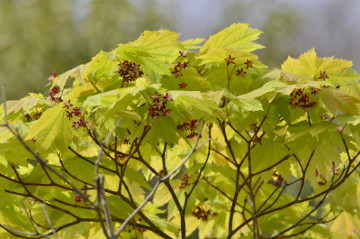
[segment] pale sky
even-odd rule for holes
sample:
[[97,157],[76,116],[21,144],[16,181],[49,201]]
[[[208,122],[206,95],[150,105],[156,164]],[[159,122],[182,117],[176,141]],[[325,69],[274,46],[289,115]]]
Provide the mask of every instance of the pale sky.
[[[334,55],[339,58],[345,58],[353,61],[354,65],[354,69],[360,71],[360,0],[258,0],[254,6],[255,1],[249,0],[238,1],[234,0],[189,0],[175,1],[157,0],[162,7],[167,11],[171,11],[178,19],[175,31],[181,32],[183,39],[202,37],[207,38],[218,30],[222,29],[234,22],[241,20],[247,22],[252,27],[261,29],[265,15],[272,8],[277,8],[274,10],[291,9],[298,11],[301,18],[295,44],[298,54],[302,53],[314,47],[319,55],[324,57]],[[239,9],[237,14],[226,8],[232,3],[240,3],[246,9]]]

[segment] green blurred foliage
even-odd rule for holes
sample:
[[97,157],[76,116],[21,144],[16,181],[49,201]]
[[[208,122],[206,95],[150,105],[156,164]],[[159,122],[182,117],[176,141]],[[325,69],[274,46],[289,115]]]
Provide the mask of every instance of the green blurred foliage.
[[17,99],[23,97],[29,92],[39,92],[46,93],[47,78],[54,72],[60,74],[80,64],[87,62],[101,49],[107,51],[115,48],[118,43],[136,39],[140,33],[147,29],[152,30],[163,28],[172,28],[170,18],[159,12],[154,4],[150,1],[135,5],[134,1],[120,0],[66,0],[58,1],[36,0],[0,0],[0,82],[7,85],[7,99]]
[[[118,0],[66,0],[58,1],[36,0],[0,0],[0,83],[7,83],[7,99],[18,99],[24,96],[29,92],[41,92],[47,95],[47,78],[54,72],[60,74],[78,65],[88,62],[100,49],[108,51],[116,47],[117,43],[124,43],[136,39],[143,30],[156,30],[164,28],[182,32],[181,23],[196,21],[195,15],[190,19],[184,19],[183,13],[179,9],[181,2]],[[279,65],[287,58],[288,54],[296,56],[295,36],[298,32],[298,26],[301,19],[295,9],[279,3],[262,0],[256,5],[251,1],[241,1],[229,0],[217,4],[222,5],[223,11],[222,17],[218,22],[217,26],[213,26],[209,23],[204,27],[209,35],[235,22],[249,22],[253,28],[258,28],[265,31],[258,42],[267,47],[258,51],[261,61],[270,66]],[[195,32],[192,37],[199,37],[192,24],[186,24],[185,26]]]
[[260,54],[261,59],[270,66],[278,66],[287,59],[289,55],[295,57],[297,56],[295,43],[296,41],[296,37],[299,27],[299,21],[301,20],[296,11],[292,9],[283,9],[280,11],[272,11],[268,16],[266,21],[263,25],[262,29],[264,33],[260,39],[259,42],[267,46]]

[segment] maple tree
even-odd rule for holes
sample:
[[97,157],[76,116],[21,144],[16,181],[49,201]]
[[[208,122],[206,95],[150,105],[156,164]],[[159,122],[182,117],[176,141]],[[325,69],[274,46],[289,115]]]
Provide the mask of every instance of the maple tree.
[[[21,237],[26,238],[184,238],[188,237],[209,238],[320,238],[331,235],[355,236],[360,234],[359,201],[355,199],[360,195],[359,161],[360,147],[360,75],[351,69],[352,62],[333,57],[319,58],[313,48],[296,59],[289,57],[279,69],[268,69],[252,51],[264,47],[254,42],[262,32],[239,22],[208,38],[178,41],[179,34],[168,30],[146,31],[135,41],[120,45],[111,52],[100,52],[89,62],[62,74],[49,77],[49,96],[31,93],[23,99],[3,103],[0,113],[0,181],[1,198],[0,216],[1,238]],[[4,102],[6,89],[2,89]]]

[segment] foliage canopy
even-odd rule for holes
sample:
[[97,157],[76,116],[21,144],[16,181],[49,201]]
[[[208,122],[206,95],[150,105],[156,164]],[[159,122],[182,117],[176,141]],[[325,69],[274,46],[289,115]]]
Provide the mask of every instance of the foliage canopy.
[[32,94],[19,100],[6,102],[1,109],[0,148],[1,205],[0,213],[1,239],[18,235],[28,238],[48,237],[74,238],[187,238],[277,238],[288,237],[319,238],[333,234],[355,236],[360,234],[359,201],[355,200],[360,194],[359,166],[360,142],[360,75],[351,69],[352,62],[333,57],[319,58],[313,48],[296,59],[289,57],[279,69],[268,69],[252,51],[264,47],[254,42],[262,32],[240,23],[232,25],[207,39],[192,39],[182,42],[178,41],[179,34],[168,30],[146,31],[135,41],[120,45],[111,52],[100,52],[90,61],[58,76],[50,76],[50,95]]

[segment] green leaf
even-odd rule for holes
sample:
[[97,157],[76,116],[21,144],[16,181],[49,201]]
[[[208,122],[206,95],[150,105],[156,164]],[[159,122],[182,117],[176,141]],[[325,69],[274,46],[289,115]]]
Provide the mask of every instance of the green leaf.
[[150,76],[153,76],[154,72],[161,75],[171,75],[167,62],[163,60],[158,58],[154,55],[152,54],[152,50],[144,46],[140,45],[131,46],[127,45],[120,45],[120,46],[116,51],[117,55],[119,55],[121,59],[124,59],[129,60],[135,62],[141,66],[140,69],[141,69],[145,72],[144,73]]
[[190,39],[182,42],[182,43],[185,47],[187,49],[197,49],[201,47],[199,46],[195,46],[205,41],[205,39],[201,38],[197,38],[195,39]]
[[347,113],[353,115],[358,115],[360,112],[357,106],[357,105],[360,101],[357,99],[340,91],[336,90],[328,89],[322,89],[319,94],[321,100],[325,105],[332,115],[337,116],[340,110],[343,113]]
[[[201,91],[214,90],[214,87],[210,84],[208,80],[200,75],[198,73],[194,68],[188,68],[184,70],[183,69],[181,78],[183,83],[184,82],[187,84],[186,91]],[[169,89],[179,89],[179,87],[180,81],[174,77],[164,77],[161,79],[162,87]]]
[[259,35],[263,32],[255,29],[249,28],[249,24],[238,23],[232,25],[229,27],[210,37],[200,49],[200,54],[206,53],[209,49],[214,48],[228,48],[246,52],[250,52],[264,47],[259,44],[252,42],[257,40]]
[[330,175],[331,170],[332,166],[332,162],[334,162],[336,166],[337,165],[341,164],[340,158],[340,154],[338,150],[336,149],[337,145],[333,143],[330,139],[337,136],[339,138],[341,137],[336,133],[338,132],[334,132],[334,134],[328,133],[327,132],[322,134],[319,144],[316,148],[315,153],[314,151],[313,162],[318,166],[316,166],[319,171],[324,174],[324,176]]
[[41,116],[41,118],[32,125],[25,139],[27,140],[36,139],[36,144],[41,146],[44,149],[48,149],[53,145],[61,149],[65,149],[72,141],[72,121],[67,118],[67,113],[65,108],[62,107],[65,106],[61,103],[55,107],[48,110]]
[[201,64],[212,63],[218,63],[225,62],[225,59],[229,57],[230,54],[234,59],[235,57],[234,62],[239,65],[244,63],[248,60],[252,61],[254,62],[253,66],[257,68],[265,68],[266,66],[261,63],[256,55],[248,52],[244,52],[232,49],[226,48],[211,48],[205,53],[196,58],[201,61]]
[[[278,142],[274,142],[270,140],[265,139],[261,141],[262,145],[257,145],[254,149],[251,155],[251,164],[253,172],[256,172],[264,169],[276,163],[282,159],[287,155],[288,155],[288,151],[283,143]],[[273,173],[270,169],[270,173],[272,174]]]
[[50,105],[50,102],[44,98],[42,94],[37,94],[29,93],[29,96],[27,96],[21,99],[22,100],[12,101],[8,101],[7,103],[7,107],[8,113],[15,112],[21,110],[22,110],[25,112],[27,112],[37,105],[41,104],[46,105]]
[[176,122],[180,120],[180,119],[176,117],[182,117],[184,114],[191,119],[198,119],[204,117],[204,119],[208,119],[208,118],[213,116],[217,113],[218,109],[217,104],[209,97],[202,93],[198,91],[169,91],[169,94],[173,97],[174,101],[172,105],[175,105],[171,109],[173,110],[172,115]]
[[126,45],[120,44],[116,50],[116,54],[123,58],[137,63],[143,66],[141,68],[145,74],[149,75],[150,77],[154,77],[154,72],[161,75],[171,75],[168,65],[168,63],[174,62],[179,55],[179,51],[185,50],[184,46],[177,40],[180,34],[166,30],[162,30],[156,32],[150,31],[146,31],[141,35],[139,39],[133,42]]
[[[109,107],[113,106],[116,102],[123,101],[125,100],[123,99],[129,99],[134,97],[130,94],[131,90],[135,90],[135,87],[128,87],[130,88],[125,88],[113,90],[87,97],[87,98],[83,104],[84,107],[89,106],[94,106]],[[129,104],[129,100],[127,100],[126,103]]]
[[5,142],[0,143],[0,157],[6,160],[0,160],[6,162],[0,162],[0,164],[6,165],[10,162],[17,165],[27,166],[28,164],[27,159],[29,158],[33,158],[32,154],[26,150],[22,144],[17,140],[19,139],[12,138],[12,139],[4,141]]
[[247,111],[259,111],[263,110],[263,108],[261,102],[255,98],[261,97],[270,92],[276,92],[286,87],[287,86],[283,83],[277,80],[273,80],[266,83],[262,86],[261,87],[250,92],[236,97],[229,95],[229,98],[236,104]]
[[242,96],[238,96],[234,98],[233,97],[233,102],[242,108],[247,111],[259,111],[263,110],[263,108],[261,102],[253,98],[249,98],[245,96],[247,95],[240,95]]
[[336,130],[337,125],[333,123],[325,121],[317,124],[312,124],[311,128],[306,122],[302,122],[296,125],[294,125],[289,128],[289,132],[293,133],[286,139],[285,143],[287,143],[296,140],[301,137],[307,135],[314,137],[326,131],[327,132],[335,132]]
[[145,188],[149,190],[152,190],[151,186],[148,183],[145,179],[143,175],[139,172],[138,173],[135,169],[128,167],[127,167],[125,171],[125,177],[129,179],[127,180],[133,181],[139,184],[140,186]]
[[168,117],[163,117],[165,118],[158,118],[155,122],[148,134],[146,138],[151,145],[156,146],[159,141],[160,138],[162,142],[166,142],[170,144],[174,144],[177,143],[178,139],[177,132],[176,134],[177,129],[177,125],[174,121],[174,120]]
[[140,38],[130,45],[142,45],[147,47],[150,51],[152,56],[155,58],[170,62],[174,61],[179,55],[179,50],[185,50],[181,42],[177,41],[180,35],[178,33],[167,30],[162,30],[158,31],[146,31],[141,34]]
[[68,81],[71,80],[77,79],[81,79],[81,74],[80,72],[83,66],[84,65],[79,65],[79,66],[72,69],[60,75],[54,80],[52,85],[54,86],[56,85],[60,87],[60,89],[63,89]]
[[118,217],[124,219],[128,217],[133,211],[134,209],[130,206],[123,200],[119,197],[115,195],[111,195],[107,197],[108,202],[110,211],[111,212]]
[[108,58],[104,53],[102,50],[101,52],[94,57],[93,57],[91,62],[90,62],[86,65],[87,67],[85,71],[82,75],[82,79],[86,78],[89,74],[95,71],[95,77],[97,78],[104,77],[108,77],[112,68],[116,66],[116,63],[108,59]]
[[348,236],[348,238],[354,237],[356,236],[357,237],[360,232],[359,227],[360,229],[360,224],[358,219],[353,215],[347,212],[342,212],[336,219],[336,220],[331,223],[330,229],[333,234],[341,236],[341,237]]
[[282,64],[282,69],[287,72],[303,75],[309,76],[315,80],[319,80],[320,72],[324,72],[328,77],[326,81],[341,85],[345,85],[344,81],[348,81],[354,79],[359,79],[360,75],[351,69],[349,68],[352,66],[352,62],[341,59],[334,59],[334,57],[326,58],[322,58],[318,57],[316,53],[314,48],[309,51],[301,55],[298,60],[290,57]]
[[319,69],[319,68],[324,61],[316,55],[315,49],[314,48],[309,51],[303,54],[298,58],[300,59],[295,59],[290,57],[282,64],[282,68],[283,70],[291,73],[307,75],[311,77],[313,77],[318,73]]

